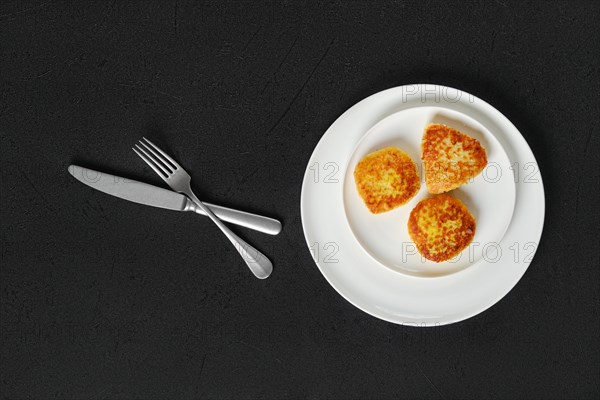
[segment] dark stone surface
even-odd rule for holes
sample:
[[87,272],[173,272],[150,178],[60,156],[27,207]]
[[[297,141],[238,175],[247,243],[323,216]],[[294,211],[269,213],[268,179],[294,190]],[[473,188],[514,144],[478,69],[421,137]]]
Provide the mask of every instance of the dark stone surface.
[[[307,6],[291,2],[76,2],[41,1],[4,1],[0,7],[1,261],[1,398],[132,399],[202,398],[381,398],[596,398],[599,394],[599,135],[599,5],[592,2],[464,2],[450,6],[443,2],[329,2]],[[547,198],[546,227],[535,259],[519,284],[498,304],[476,317],[452,326],[423,330],[393,325],[370,317],[347,303],[329,286],[314,264],[303,238],[299,208],[302,175],[315,144],[330,124],[347,108],[369,95],[393,86],[427,81],[460,88],[488,101],[515,123],[532,147],[542,170]],[[194,183],[206,200],[279,217],[284,221],[284,232],[276,237],[236,230],[275,260],[275,273],[266,282],[253,279],[230,246],[206,220],[132,204],[93,191],[70,178],[66,167],[73,162],[158,184],[162,183],[133,153],[129,147],[143,135],[157,140],[192,172]]]

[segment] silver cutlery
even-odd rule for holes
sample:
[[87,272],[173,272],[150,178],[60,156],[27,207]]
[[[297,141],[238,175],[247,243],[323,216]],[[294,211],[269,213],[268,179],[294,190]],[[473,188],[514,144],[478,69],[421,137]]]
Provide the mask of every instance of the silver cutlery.
[[[194,212],[202,215],[206,215],[204,211],[183,194],[126,178],[116,176],[71,164],[68,169],[70,174],[78,180],[90,187],[113,196],[141,204],[173,210]],[[207,207],[211,209],[215,215],[224,221],[276,236],[281,230],[281,223],[275,219],[233,209],[205,203]]]
[[159,148],[147,139],[143,138],[133,149],[136,154],[144,160],[174,191],[184,194],[192,200],[219,228],[231,242],[242,257],[255,276],[260,279],[265,279],[272,273],[272,264],[268,258],[240,238],[234,233],[202,202],[196,197],[192,190],[190,185],[191,177],[178,163]]

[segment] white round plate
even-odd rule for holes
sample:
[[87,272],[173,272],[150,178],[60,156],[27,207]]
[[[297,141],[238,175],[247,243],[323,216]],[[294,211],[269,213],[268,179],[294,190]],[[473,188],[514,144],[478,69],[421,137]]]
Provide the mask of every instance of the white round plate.
[[[301,200],[301,214],[306,241],[317,265],[328,282],[346,299],[361,310],[386,321],[413,326],[435,326],[453,323],[472,317],[493,305],[511,290],[527,269],[537,248],[543,227],[545,204],[542,179],[534,157],[527,143],[513,124],[492,106],[470,94],[444,86],[420,84],[392,88],[368,97],[348,110],[331,125],[314,150],[304,176]],[[439,122],[456,128],[479,140],[488,152],[488,167],[471,182],[449,193],[463,200],[477,220],[476,235],[472,244],[453,260],[443,263],[433,263],[420,258],[408,236],[406,224],[408,215],[416,203],[428,195],[422,176],[422,189],[409,203],[395,210],[379,215],[370,214],[357,194],[352,173],[355,165],[365,154],[387,145],[395,145],[405,150],[423,171],[420,159],[420,144],[424,126],[430,122]]]

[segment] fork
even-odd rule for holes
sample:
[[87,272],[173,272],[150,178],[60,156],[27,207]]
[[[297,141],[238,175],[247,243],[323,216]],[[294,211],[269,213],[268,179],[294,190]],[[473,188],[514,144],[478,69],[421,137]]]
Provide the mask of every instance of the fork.
[[191,178],[189,174],[173,159],[149,140],[144,137],[141,141],[132,148],[134,152],[146,162],[174,191],[181,193],[189,197],[219,228],[231,242],[242,257],[254,275],[260,279],[265,279],[272,273],[272,264],[269,259],[234,233],[202,202],[195,195],[190,187]]

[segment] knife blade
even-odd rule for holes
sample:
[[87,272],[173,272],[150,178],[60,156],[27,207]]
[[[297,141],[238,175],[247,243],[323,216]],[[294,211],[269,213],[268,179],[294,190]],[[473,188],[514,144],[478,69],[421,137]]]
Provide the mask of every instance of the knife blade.
[[[181,211],[191,211],[201,215],[205,215],[203,211],[198,207],[185,195],[145,183],[101,172],[75,165],[70,165],[67,170],[77,180],[92,188],[113,196],[137,203],[165,209]],[[277,235],[281,230],[281,223],[275,219],[212,204],[205,203],[221,220],[273,235]]]

